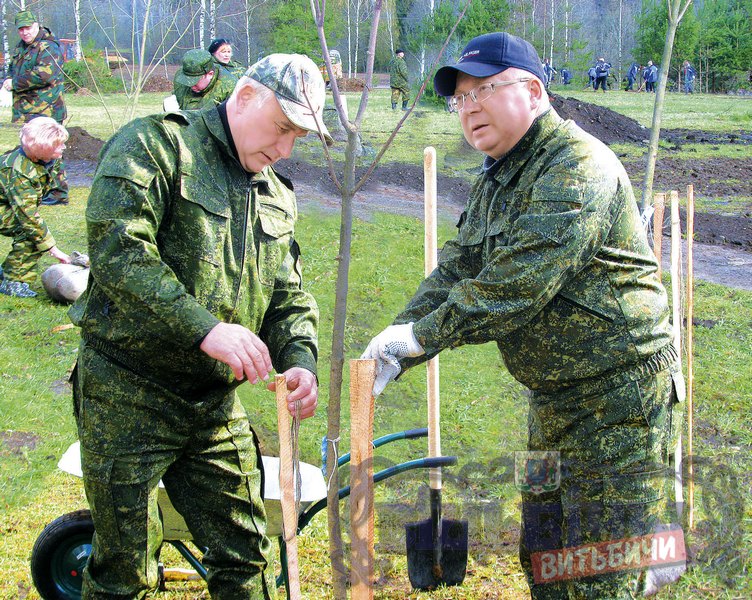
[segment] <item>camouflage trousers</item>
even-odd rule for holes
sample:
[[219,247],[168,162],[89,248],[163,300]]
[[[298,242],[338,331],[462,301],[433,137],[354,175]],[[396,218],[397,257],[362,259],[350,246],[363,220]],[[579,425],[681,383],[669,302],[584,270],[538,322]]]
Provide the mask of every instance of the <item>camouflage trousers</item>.
[[19,226],[10,208],[4,211],[0,210],[0,235],[13,238],[11,249],[1,266],[4,277],[9,280],[23,282],[31,284],[37,279],[36,267],[44,251],[39,251],[35,243],[28,239],[27,235]]
[[409,99],[409,94],[407,89],[401,88],[397,88],[391,87],[391,101],[394,105],[399,102],[401,97],[402,102],[407,102]]
[[82,599],[141,598],[158,585],[158,558],[163,537],[157,501],[158,483],[161,479],[175,508],[182,514],[197,546],[208,548],[202,559],[208,573],[207,582],[211,597],[217,599],[276,599],[271,542],[266,535],[266,519],[261,493],[263,481],[258,443],[234,391],[225,388],[190,399],[177,396],[155,382],[143,378],[82,343],[73,382],[74,409],[80,438],[84,484],[95,527],[91,554],[83,576]]
[[622,570],[598,576],[589,575],[536,584],[532,558],[535,553],[561,549],[582,549],[583,554],[597,543],[628,539],[651,534],[676,521],[674,503],[669,501],[674,480],[670,460],[682,421],[683,399],[676,391],[683,392],[683,386],[674,384],[675,354],[672,347],[646,364],[639,378],[613,386],[613,381],[560,395],[531,394],[529,415],[529,450],[559,451],[561,462],[561,478],[558,490],[537,494],[523,493],[520,560],[527,577],[533,599],[569,600],[621,599],[642,597],[646,571]]

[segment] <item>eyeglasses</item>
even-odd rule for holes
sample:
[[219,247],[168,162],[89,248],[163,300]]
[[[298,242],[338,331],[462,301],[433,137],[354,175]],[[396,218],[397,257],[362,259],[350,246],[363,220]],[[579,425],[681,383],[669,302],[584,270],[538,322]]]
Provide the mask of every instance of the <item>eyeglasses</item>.
[[468,93],[456,95],[449,97],[447,101],[450,112],[461,112],[464,108],[466,99],[469,95],[473,102],[479,103],[485,101],[495,92],[497,88],[519,83],[529,81],[533,78],[520,78],[518,79],[495,82],[485,83],[472,89]]

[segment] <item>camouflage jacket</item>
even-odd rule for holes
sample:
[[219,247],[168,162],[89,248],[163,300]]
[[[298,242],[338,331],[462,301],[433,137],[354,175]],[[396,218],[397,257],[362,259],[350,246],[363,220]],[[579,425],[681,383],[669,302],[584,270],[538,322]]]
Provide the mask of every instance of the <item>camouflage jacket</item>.
[[232,93],[237,82],[237,78],[231,75],[222,74],[219,69],[215,68],[214,75],[210,84],[202,92],[198,93],[193,92],[191,88],[175,81],[174,84],[174,93],[181,110],[195,110],[210,106],[214,106],[226,100]]
[[390,82],[390,87],[402,90],[409,90],[408,72],[406,62],[403,58],[396,56],[391,59],[389,66]]
[[44,252],[55,246],[56,242],[38,211],[39,202],[49,191],[53,182],[49,169],[50,165],[34,162],[27,157],[20,146],[0,156],[0,226],[6,231],[23,232],[26,238],[32,241],[38,250]]
[[214,66],[219,70],[220,76],[230,77],[231,80],[234,77],[236,81],[245,74],[247,67],[236,61],[232,60],[226,64],[220,62],[213,57]]
[[11,59],[9,75],[12,80],[13,102],[12,121],[26,121],[32,116],[42,115],[51,117],[61,124],[67,116],[63,95],[64,90],[63,55],[58,41],[48,28],[40,27],[39,33],[31,44],[20,41],[15,48]]
[[[511,374],[530,389],[551,394],[584,382],[629,370],[643,363],[672,342],[666,293],[656,274],[658,265],[646,238],[627,173],[611,150],[551,109],[536,121],[515,148],[478,178],[458,226],[458,235],[442,248],[436,270],[427,277],[396,323],[415,322],[414,333],[429,357],[445,348],[496,341]],[[405,367],[420,361],[405,361]]]
[[69,312],[73,322],[80,326],[85,342],[141,375],[184,394],[235,384],[231,369],[200,351],[199,343],[218,322],[239,323],[259,335],[268,347],[278,373],[296,365],[316,372],[318,311],[313,297],[302,289],[299,247],[293,235],[298,210],[291,184],[267,168],[257,174],[245,172],[233,153],[217,110],[212,107],[204,110],[154,115],[133,121],[116,133],[102,149],[86,211],[88,250],[92,266],[89,287]]

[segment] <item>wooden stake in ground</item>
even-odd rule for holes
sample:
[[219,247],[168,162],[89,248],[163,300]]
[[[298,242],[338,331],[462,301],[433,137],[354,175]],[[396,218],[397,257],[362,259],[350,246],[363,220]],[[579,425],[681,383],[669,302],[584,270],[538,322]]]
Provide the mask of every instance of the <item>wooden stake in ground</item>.
[[[673,341],[678,357],[679,364],[681,367],[681,329],[682,325],[681,312],[681,259],[682,249],[679,206],[679,197],[677,191],[670,191],[671,227],[671,281],[674,337]],[[683,483],[682,460],[682,436],[680,431],[675,452],[675,499],[677,506],[679,518],[683,509]]]
[[662,274],[662,235],[665,204],[665,194],[657,192],[654,196],[653,233],[653,248],[658,264],[658,268],[657,275],[660,281]]
[[687,417],[688,421],[687,442],[687,453],[689,460],[687,468],[688,482],[688,526],[691,531],[694,526],[694,515],[693,511],[694,503],[693,458],[693,340],[693,247],[694,221],[694,200],[693,185],[687,185],[686,221],[687,255],[686,288],[686,331],[685,335],[687,362]]
[[351,432],[350,506],[351,514],[351,600],[373,600],[374,563],[374,506],[373,483],[373,427],[374,405],[373,388],[376,375],[376,361],[372,359],[350,360],[350,410]]
[[[437,266],[437,188],[436,165],[436,151],[432,146],[424,149],[424,214],[425,218],[424,245],[425,251],[424,266],[426,278]],[[434,427],[429,427],[428,442],[429,457],[441,457],[440,421],[439,384],[439,357],[436,356],[427,362],[427,399],[436,398],[434,402],[428,402],[428,423],[434,423]],[[430,489],[441,490],[442,486],[441,468],[434,468],[429,470],[429,479]]]
[[300,600],[301,596],[299,574],[297,539],[296,533],[297,529],[298,517],[296,506],[296,485],[294,471],[290,418],[287,399],[288,393],[286,383],[286,378],[282,375],[275,375],[280,456],[279,475],[280,495],[282,511],[283,537],[286,547],[288,578],[288,593],[290,600]]

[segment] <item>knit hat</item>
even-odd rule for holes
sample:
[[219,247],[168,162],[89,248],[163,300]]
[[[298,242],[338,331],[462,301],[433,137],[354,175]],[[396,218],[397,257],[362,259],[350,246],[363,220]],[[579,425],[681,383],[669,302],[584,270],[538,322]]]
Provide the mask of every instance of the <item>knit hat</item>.
[[216,38],[211,41],[207,51],[213,55],[221,46],[226,45],[231,45],[230,39],[222,38]]

